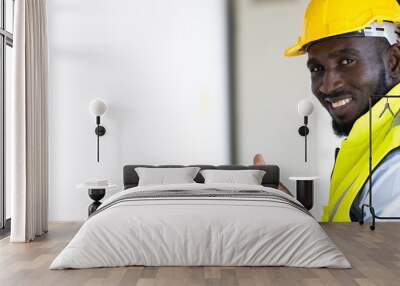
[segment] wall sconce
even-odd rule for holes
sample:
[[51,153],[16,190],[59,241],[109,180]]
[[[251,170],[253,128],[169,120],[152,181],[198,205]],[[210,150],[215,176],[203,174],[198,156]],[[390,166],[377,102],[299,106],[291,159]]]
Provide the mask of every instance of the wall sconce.
[[106,112],[107,108],[106,104],[100,99],[95,99],[90,102],[89,109],[92,114],[96,117],[96,123],[97,127],[95,129],[95,133],[97,136],[97,162],[99,162],[99,137],[105,135],[106,131],[104,127],[100,125],[100,117]]
[[298,131],[301,136],[305,137],[305,162],[307,162],[307,136],[310,132],[308,126],[308,116],[312,114],[313,110],[313,106],[312,102],[306,99],[302,99],[298,104],[298,113],[302,116],[304,117],[304,125],[300,127]]

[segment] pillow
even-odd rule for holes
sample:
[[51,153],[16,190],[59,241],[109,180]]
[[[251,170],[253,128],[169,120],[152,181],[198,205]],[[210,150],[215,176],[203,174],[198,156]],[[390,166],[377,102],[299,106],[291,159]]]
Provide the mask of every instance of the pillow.
[[195,183],[194,179],[201,168],[197,167],[192,167],[170,168],[154,168],[138,167],[134,169],[137,173],[139,178],[138,186],[154,185],[177,184],[191,183]]
[[205,179],[205,183],[227,183],[240,184],[257,185],[261,185],[264,176],[266,172],[261,170],[203,170],[200,172]]

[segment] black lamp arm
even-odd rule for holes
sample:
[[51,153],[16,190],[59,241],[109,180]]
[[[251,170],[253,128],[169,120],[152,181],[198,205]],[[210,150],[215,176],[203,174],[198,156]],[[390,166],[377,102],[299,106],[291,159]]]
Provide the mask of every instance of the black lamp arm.
[[305,137],[305,162],[307,162],[307,136],[309,133],[309,128],[307,127],[308,123],[308,116],[304,116],[304,125],[300,127],[298,131],[301,136]]
[[100,125],[101,121],[100,120],[100,116],[96,116],[96,123],[97,127],[95,129],[95,133],[97,136],[97,162],[99,162],[99,137],[105,135],[106,131],[106,129],[102,126]]

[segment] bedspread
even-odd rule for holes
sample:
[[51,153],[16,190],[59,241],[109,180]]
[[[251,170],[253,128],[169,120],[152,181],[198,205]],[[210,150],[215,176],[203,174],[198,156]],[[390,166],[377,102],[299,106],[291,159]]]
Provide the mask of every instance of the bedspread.
[[293,198],[275,189],[260,186],[231,184],[182,184],[172,185],[137,187],[120,192],[104,201],[100,208],[87,220],[72,240],[53,262],[50,269],[105,267],[135,265],[156,266],[280,266],[350,268],[350,264],[341,252],[325,233],[318,223],[300,203]]

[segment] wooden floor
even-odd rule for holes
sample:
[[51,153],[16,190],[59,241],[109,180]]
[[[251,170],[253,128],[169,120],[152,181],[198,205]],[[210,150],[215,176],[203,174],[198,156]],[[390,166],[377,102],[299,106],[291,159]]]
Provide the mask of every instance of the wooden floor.
[[400,223],[379,223],[375,232],[371,232],[367,226],[360,226],[356,224],[345,224],[323,225],[324,228],[351,262],[354,268],[348,270],[332,269],[308,269],[277,267],[132,267],[77,270],[48,270],[48,266],[55,257],[59,253],[80,227],[80,223],[52,223],[48,235],[34,242],[27,244],[10,244],[7,238],[0,241],[0,286],[35,285],[73,286],[78,285],[132,285],[143,286],[164,285],[169,286],[192,285],[206,286],[219,285],[234,286],[291,285],[382,285],[386,286],[395,285],[400,285]]

